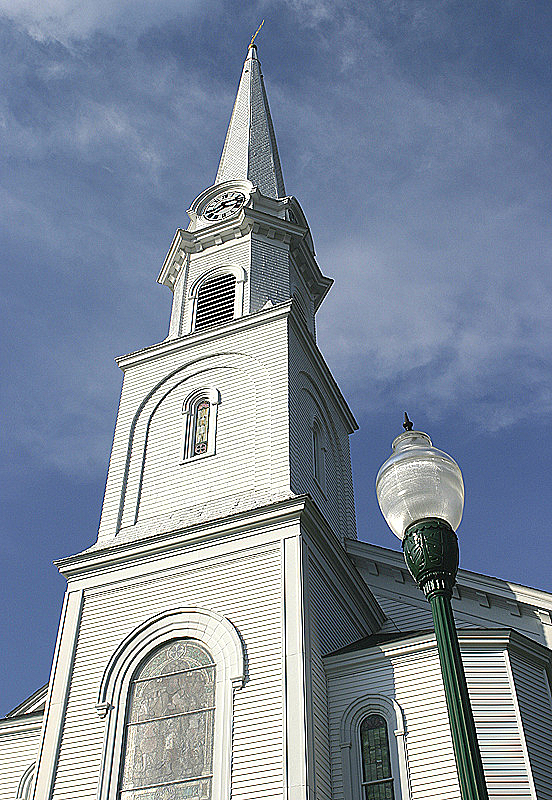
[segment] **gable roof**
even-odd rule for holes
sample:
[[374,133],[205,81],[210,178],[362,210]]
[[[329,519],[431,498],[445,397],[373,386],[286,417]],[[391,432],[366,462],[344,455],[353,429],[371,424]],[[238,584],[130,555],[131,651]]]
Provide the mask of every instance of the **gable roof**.
[[6,719],[32,714],[40,713],[44,711],[49,683],[47,683],[36,691],[29,697],[17,706],[6,715]]

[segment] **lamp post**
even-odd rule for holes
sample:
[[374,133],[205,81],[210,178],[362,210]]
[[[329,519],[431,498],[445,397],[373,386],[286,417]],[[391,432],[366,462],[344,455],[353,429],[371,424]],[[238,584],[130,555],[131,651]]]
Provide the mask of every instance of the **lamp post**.
[[406,563],[411,574],[431,605],[462,800],[488,800],[487,792],[480,753],[451,605],[452,589],[455,583],[459,560],[458,543],[455,531],[461,521],[464,502],[464,486],[460,468],[449,455],[433,447],[428,434],[412,430],[412,424],[405,413],[405,431],[392,442],[392,454],[379,470],[376,480],[376,492],[382,513],[393,533],[401,539]]

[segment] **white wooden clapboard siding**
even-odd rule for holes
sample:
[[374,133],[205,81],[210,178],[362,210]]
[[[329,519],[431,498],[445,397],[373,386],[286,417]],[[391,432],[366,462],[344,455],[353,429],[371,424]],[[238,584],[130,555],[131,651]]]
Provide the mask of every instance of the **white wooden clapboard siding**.
[[40,723],[31,731],[24,731],[7,728],[11,721],[4,727],[0,722],[0,800],[14,800],[17,795],[17,789],[23,775],[28,768],[36,759],[40,734]]
[[515,706],[515,701],[509,679],[506,650],[501,649],[493,651],[488,648],[482,648],[462,646],[462,657],[482,756],[489,796],[498,799],[503,797],[532,798],[531,788]]
[[[290,450],[291,488],[298,493],[309,493],[318,505],[339,539],[356,537],[348,432],[341,414],[334,401],[329,387],[306,347],[304,340],[291,323],[289,335],[289,360]],[[321,426],[325,450],[325,486],[320,486],[314,477],[312,425],[316,418]]]
[[[336,672],[335,661],[329,668],[330,729],[332,745],[332,774],[336,799],[344,796],[341,773],[341,756],[338,750],[341,719],[349,703],[365,695],[380,694],[396,700],[403,710],[407,734],[406,739],[412,798],[459,799],[459,794],[447,713],[437,651],[432,644],[420,653],[414,649],[401,655],[396,655],[382,647],[381,658],[373,648],[363,664],[360,655],[355,661],[355,668],[342,673]],[[531,798],[531,787],[508,669],[506,652],[501,644],[480,646],[473,642],[465,642],[461,649],[490,798],[513,798],[520,800]]]
[[316,798],[331,798],[331,770],[329,740],[328,696],[326,676],[321,656],[358,640],[370,632],[350,612],[339,590],[335,575],[331,571],[316,548],[311,543],[309,550],[307,591],[309,596],[307,604],[309,624],[314,757],[315,761],[315,780]]
[[339,641],[347,640],[348,643],[362,637],[360,627],[349,624],[344,625],[344,621],[349,619],[336,595],[335,589],[325,577],[312,555],[309,559],[308,591],[308,603],[310,627],[310,655],[314,751],[315,767],[315,781],[317,797],[326,798],[331,796],[331,773],[329,753],[328,707],[326,679],[321,655]]
[[[433,626],[432,616],[430,607],[423,597],[419,602],[410,602],[392,597],[386,593],[379,591],[378,587],[370,585],[372,591],[381,607],[399,631],[420,630],[430,630]],[[461,613],[455,610],[455,619],[458,628],[478,628],[476,624],[464,618]]]
[[316,632],[321,652],[324,655],[348,645],[368,635],[369,631],[361,626],[353,617],[336,587],[322,572],[318,564],[312,558],[309,575],[309,604],[311,616],[316,626]]
[[[217,426],[216,456],[182,463],[184,417],[182,410],[184,400],[197,385],[197,378],[192,378],[177,387],[162,400],[149,422],[144,456],[138,507],[138,520],[174,510],[176,497],[181,507],[194,505],[201,495],[215,499],[231,494],[230,487],[238,494],[255,488],[257,474],[262,485],[270,484],[270,460],[262,457],[269,448],[269,419],[259,420],[258,404],[260,399],[257,395],[254,382],[244,369],[205,369],[201,379],[205,385],[217,387],[221,394],[222,402],[218,411]],[[259,447],[263,438],[267,440]]]
[[[234,714],[234,739],[232,785],[234,798],[250,799],[253,786],[257,796],[278,796],[281,792],[283,779],[282,768],[282,617],[280,548],[276,545],[240,558],[222,557],[219,562],[202,564],[199,555],[196,565],[154,578],[150,577],[109,589],[86,591],[80,632],[77,646],[53,796],[53,800],[68,800],[79,797],[94,798],[101,760],[105,722],[99,719],[94,709],[100,680],[109,658],[121,641],[139,624],[161,611],[189,605],[206,607],[227,617],[236,627],[243,638],[247,653],[249,678],[244,687],[235,693]],[[256,758],[252,759],[251,746],[256,746]]]
[[289,250],[288,246],[276,241],[270,242],[253,235],[251,243],[250,290],[250,312],[260,311],[269,299],[275,304],[290,299],[290,273]]
[[[168,513],[186,506],[213,502],[217,497],[238,495],[249,490],[275,494],[289,492],[288,395],[288,377],[287,322],[285,314],[265,312],[263,316],[263,336],[259,336],[257,327],[232,329],[222,338],[207,333],[189,346],[186,337],[178,342],[179,351],[162,352],[143,363],[139,360],[126,368],[109,469],[99,535],[100,540],[111,539],[116,533],[122,507],[124,525],[134,525],[137,505],[140,516]],[[206,385],[221,391],[218,428],[217,455],[185,464],[179,463],[184,421],[181,406],[186,392]]]
[[540,664],[528,661],[515,654],[511,654],[510,659],[525,738],[538,800],[552,800],[552,707],[549,681],[546,672]]
[[[191,329],[194,308],[193,307],[194,300],[190,296],[190,291],[195,281],[210,270],[228,265],[243,268],[248,279],[250,272],[250,238],[247,237],[239,241],[226,243],[210,249],[200,254],[191,254],[188,266],[181,270],[175,289],[171,315],[170,330],[180,335],[188,333]],[[245,285],[243,314],[249,313],[249,280],[246,280]]]
[[336,674],[330,672],[328,683],[329,690],[330,730],[332,758],[332,778],[335,800],[348,797],[348,791],[343,785],[340,739],[340,728],[343,715],[350,703],[375,694],[395,698],[404,711],[407,725],[408,759],[411,772],[411,787],[413,800],[459,800],[459,792],[437,653],[415,653],[408,656],[372,661],[364,667],[358,661],[348,673]]

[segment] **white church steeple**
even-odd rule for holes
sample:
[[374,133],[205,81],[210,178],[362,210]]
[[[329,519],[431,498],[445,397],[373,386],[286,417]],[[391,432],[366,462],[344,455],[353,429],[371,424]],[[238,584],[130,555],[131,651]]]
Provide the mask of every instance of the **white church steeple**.
[[190,205],[188,229],[178,229],[158,279],[174,293],[169,332],[166,341],[117,360],[125,376],[99,534],[100,541],[122,541],[127,537],[144,537],[169,526],[185,526],[197,517],[212,518],[308,493],[314,496],[338,538],[355,537],[348,435],[357,426],[315,344],[315,313],[333,282],[320,271],[306,219],[295,197],[285,196],[275,138],[255,45],[249,46],[215,184],[202,191]]
[[[177,231],[158,280],[174,293],[168,339],[116,359],[124,375],[97,542],[89,550],[58,562],[69,582],[52,675],[41,760],[37,768],[35,800],[71,800],[76,796],[106,800],[152,796],[247,800],[253,796],[287,800],[327,799],[330,773],[329,748],[314,753],[328,713],[322,654],[367,636],[379,629],[385,616],[367,590],[363,589],[342,545],[356,534],[348,437],[357,425],[315,342],[314,316],[331,284],[318,267],[307,222],[296,199],[285,196],[274,136],[255,48],[250,46],[216,182],[191,203],[189,228]],[[162,704],[168,716],[158,715],[158,682],[150,695],[138,695],[145,668],[176,647],[181,654],[189,647],[203,659],[205,683],[175,684]],[[134,718],[133,696],[145,697],[153,716]],[[183,704],[202,692],[206,702],[172,713],[173,697]]]
[[[178,229],[157,281],[172,289],[174,297],[169,332],[170,340],[199,330],[198,319],[203,327],[226,322],[294,298],[310,332],[315,333],[314,315],[333,281],[323,275],[316,261],[312,239],[306,219],[296,199],[285,195],[279,156],[256,46],[251,43],[243,68],[215,182],[193,201],[188,211],[190,222],[186,230]],[[198,316],[198,304],[201,311],[201,289],[203,281],[208,281],[209,308]],[[230,279],[222,280],[225,275],[234,275],[236,285],[233,308],[229,296]],[[223,313],[217,304],[224,296],[227,302]]]
[[215,180],[216,185],[230,180],[243,179],[251,181],[263,195],[273,198],[284,198],[285,192],[279,156],[261,68],[255,44],[250,44],[243,68],[236,98]]

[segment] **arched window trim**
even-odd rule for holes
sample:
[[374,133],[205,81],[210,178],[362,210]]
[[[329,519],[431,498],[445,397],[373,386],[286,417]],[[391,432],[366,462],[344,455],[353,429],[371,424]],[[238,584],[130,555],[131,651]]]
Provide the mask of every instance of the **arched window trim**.
[[31,793],[31,788],[35,774],[36,762],[32,762],[27,768],[21,777],[17,791],[16,800],[29,800]]
[[196,310],[198,293],[203,283],[219,276],[229,274],[234,276],[236,281],[234,303],[234,311],[233,318],[235,319],[242,316],[244,312],[244,286],[247,279],[246,271],[241,267],[233,265],[225,265],[212,268],[201,274],[191,285],[188,294],[189,299],[192,304],[192,312],[190,316],[190,321],[189,332],[193,332],[195,328]]
[[[182,449],[182,462],[195,460],[216,454],[216,438],[218,410],[221,400],[219,391],[213,388],[205,387],[193,391],[184,400],[182,412],[185,416],[183,444]],[[207,400],[210,406],[207,448],[206,452],[199,454],[194,454],[195,416],[197,407],[203,400]]]
[[380,714],[387,721],[394,792],[395,800],[410,800],[411,796],[408,769],[404,719],[402,709],[395,700],[381,695],[369,695],[354,701],[347,709],[342,718],[340,730],[340,743],[342,759],[345,796],[350,796],[351,800],[364,800],[362,789],[362,766],[360,744],[360,724],[369,714]]
[[323,427],[319,419],[315,417],[311,426],[312,438],[313,474],[316,483],[323,494],[326,495],[326,447],[324,431]]
[[215,612],[198,608],[187,608],[164,612],[152,618],[134,630],[117,649],[109,661],[102,679],[96,709],[100,717],[106,720],[106,728],[98,794],[98,800],[113,800],[117,793],[119,776],[122,761],[126,710],[132,676],[147,655],[164,644],[176,639],[187,638],[195,639],[202,643],[211,654],[216,666],[212,800],[226,800],[230,795],[231,745],[233,705],[233,693],[243,685],[245,674],[243,647],[238,632],[228,620]]

